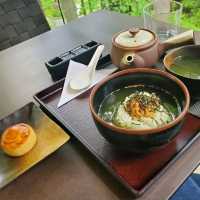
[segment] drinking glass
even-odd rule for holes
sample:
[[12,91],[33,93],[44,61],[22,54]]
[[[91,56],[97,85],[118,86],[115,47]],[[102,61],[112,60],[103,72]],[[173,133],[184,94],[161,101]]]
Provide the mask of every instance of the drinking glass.
[[153,31],[158,35],[161,40],[164,40],[168,38],[177,34],[179,29],[181,17],[183,6],[181,3],[173,0],[169,1],[170,0],[154,0],[153,2],[148,4],[143,8],[144,26],[144,27]]

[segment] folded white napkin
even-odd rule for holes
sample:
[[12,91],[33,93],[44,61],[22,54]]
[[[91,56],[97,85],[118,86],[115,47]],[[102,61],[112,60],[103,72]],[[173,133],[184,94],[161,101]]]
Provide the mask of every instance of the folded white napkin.
[[89,89],[104,78],[115,71],[116,71],[117,67],[113,65],[111,65],[105,68],[106,69],[96,70],[95,75],[95,76],[91,85],[87,88],[83,90],[79,91],[72,90],[69,85],[69,82],[71,78],[77,75],[83,68],[87,67],[86,65],[70,60],[69,67],[68,65],[68,70],[66,76],[65,81],[62,92],[59,102],[57,106],[58,108],[65,104],[74,98],[83,93]]

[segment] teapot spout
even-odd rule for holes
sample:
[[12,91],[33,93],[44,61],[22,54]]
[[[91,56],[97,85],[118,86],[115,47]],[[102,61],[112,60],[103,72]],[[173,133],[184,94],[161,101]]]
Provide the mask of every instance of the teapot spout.
[[145,65],[144,59],[140,56],[135,53],[128,53],[124,55],[122,59],[120,64],[120,68],[123,69],[130,67],[144,67]]

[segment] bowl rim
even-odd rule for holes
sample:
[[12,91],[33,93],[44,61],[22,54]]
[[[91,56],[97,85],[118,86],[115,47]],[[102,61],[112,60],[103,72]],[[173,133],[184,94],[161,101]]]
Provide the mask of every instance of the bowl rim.
[[[110,75],[97,84],[92,90],[89,99],[89,106],[92,114],[95,120],[102,125],[107,128],[118,133],[121,133],[131,135],[142,135],[155,134],[166,130],[176,125],[184,118],[188,111],[190,103],[190,95],[188,90],[184,83],[180,80],[174,76],[167,72],[159,70],[160,69],[151,69],[144,67],[140,68],[132,69],[128,69],[114,73],[114,74]],[[119,127],[110,124],[101,118],[95,111],[93,105],[93,100],[95,95],[99,88],[109,81],[115,78],[129,74],[136,73],[145,73],[143,72],[147,73],[160,75],[172,80],[173,81],[180,87],[184,94],[185,98],[185,105],[181,113],[174,120],[167,124],[160,127],[155,128],[141,129],[131,129]]]

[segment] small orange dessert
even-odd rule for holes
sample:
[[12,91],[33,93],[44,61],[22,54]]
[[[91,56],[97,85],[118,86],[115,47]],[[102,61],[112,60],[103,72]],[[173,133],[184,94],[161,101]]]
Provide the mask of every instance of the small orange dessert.
[[36,143],[37,139],[37,137],[32,127],[27,124],[23,123],[19,123],[8,128],[4,131],[1,137],[1,147],[4,152],[10,156],[14,156],[15,157],[24,155],[32,149]]

